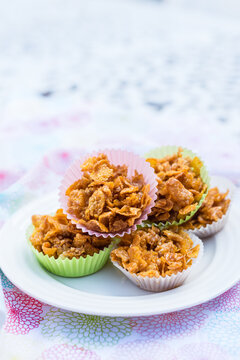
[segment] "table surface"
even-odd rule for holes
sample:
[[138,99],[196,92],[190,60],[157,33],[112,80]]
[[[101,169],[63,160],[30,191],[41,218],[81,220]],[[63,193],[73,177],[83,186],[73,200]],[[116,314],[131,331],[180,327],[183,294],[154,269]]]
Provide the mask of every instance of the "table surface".
[[[0,226],[19,208],[36,197],[55,189],[67,166],[83,151],[108,147],[123,147],[142,154],[154,146],[176,144],[188,147],[201,155],[212,174],[225,175],[240,186],[239,154],[240,150],[240,24],[240,3],[236,0],[209,1],[179,0],[164,1],[138,0],[104,0],[34,1],[34,7],[30,0],[14,1],[1,3],[0,45]],[[43,304],[21,292],[1,273],[7,316],[0,335],[4,359],[128,359],[159,359],[159,353],[166,359],[197,359],[240,359],[240,283],[218,298],[204,305],[171,314],[128,319],[91,316],[72,313]],[[4,303],[0,301],[0,313]],[[0,316],[0,327],[4,319]]]

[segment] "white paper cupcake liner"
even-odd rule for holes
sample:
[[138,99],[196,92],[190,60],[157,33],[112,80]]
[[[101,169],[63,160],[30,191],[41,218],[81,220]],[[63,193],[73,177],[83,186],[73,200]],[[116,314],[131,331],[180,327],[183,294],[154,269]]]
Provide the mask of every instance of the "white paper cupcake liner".
[[189,232],[189,235],[193,241],[193,247],[199,244],[200,246],[198,257],[192,259],[192,265],[185,270],[176,274],[170,276],[155,278],[145,277],[139,276],[141,275],[132,274],[125,269],[116,262],[111,260],[114,266],[118,268],[125,276],[136,285],[141,288],[147,291],[157,292],[161,292],[172,289],[179,286],[183,284],[183,283],[202,258],[203,254],[204,248],[202,241],[195,235]]
[[[157,190],[157,182],[154,170],[146,160],[131,152],[118,149],[104,149],[92,153],[83,155],[69,167],[64,176],[59,188],[59,201],[62,208],[68,219],[69,219],[75,224],[77,228],[81,229],[82,231],[91,235],[106,237],[120,237],[127,233],[136,230],[137,226],[147,219],[148,215],[155,203],[157,196],[156,194]],[[90,230],[85,226],[77,222],[77,218],[68,213],[68,196],[65,195],[67,188],[82,177],[81,165],[82,165],[84,161],[90,157],[97,156],[101,153],[106,154],[110,162],[115,165],[127,165],[128,169],[128,177],[132,177],[136,170],[143,175],[146,184],[150,185],[149,195],[151,198],[151,202],[143,211],[141,216],[135,221],[134,225],[122,231],[114,233],[110,232],[107,233]]]
[[189,233],[195,234],[197,236],[201,238],[205,238],[213,235],[222,230],[222,229],[225,225],[227,222],[229,215],[231,207],[232,201],[236,187],[235,186],[231,181],[225,178],[218,176],[212,176],[211,179],[211,184],[210,188],[215,187],[217,186],[220,192],[225,192],[229,189],[229,195],[228,193],[227,199],[231,200],[229,207],[226,214],[222,216],[223,217],[216,222],[211,223],[213,224],[207,224],[204,228],[204,226],[197,228],[193,230],[189,230]]

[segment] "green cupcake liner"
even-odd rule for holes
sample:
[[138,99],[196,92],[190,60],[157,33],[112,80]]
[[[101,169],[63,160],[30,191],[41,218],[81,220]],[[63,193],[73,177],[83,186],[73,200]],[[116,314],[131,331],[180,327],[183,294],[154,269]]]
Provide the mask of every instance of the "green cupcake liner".
[[66,258],[62,259],[60,257],[56,259],[52,256],[45,255],[41,252],[34,248],[29,239],[34,229],[33,225],[28,226],[27,233],[26,233],[29,245],[32,251],[35,255],[40,264],[44,267],[50,272],[57,275],[65,277],[81,277],[89,275],[94,273],[98,271],[105,265],[114,246],[118,243],[119,239],[114,239],[108,247],[103,249],[99,253],[95,253],[93,256],[87,255],[87,258],[80,257],[79,259],[75,258],[71,259]]
[[[210,178],[208,174],[208,172],[205,165],[203,164],[200,170],[200,176],[203,182],[208,186],[206,191],[202,196],[196,208],[191,212],[184,218],[182,218],[178,221],[168,222],[170,221],[164,222],[155,223],[148,220],[144,221],[142,225],[138,227],[142,227],[146,227],[144,226],[150,227],[153,225],[161,229],[165,229],[170,227],[173,226],[178,226],[186,222],[193,217],[193,216],[198,210],[201,206],[208,192],[208,191],[210,184]],[[156,148],[150,151],[143,156],[146,158],[162,158],[168,155],[172,155],[178,151],[179,147],[180,146],[161,146],[163,147]],[[203,163],[202,161],[197,154],[194,153],[190,150],[186,148],[183,148],[183,155],[191,158],[198,157],[201,161]]]

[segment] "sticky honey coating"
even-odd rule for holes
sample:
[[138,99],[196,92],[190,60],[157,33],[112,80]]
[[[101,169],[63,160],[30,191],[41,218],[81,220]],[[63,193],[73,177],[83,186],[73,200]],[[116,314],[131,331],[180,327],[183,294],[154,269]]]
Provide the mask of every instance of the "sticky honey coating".
[[169,230],[161,230],[153,226],[150,228],[146,228],[136,231],[129,235],[125,235],[122,239],[119,247],[111,252],[111,260],[117,262],[125,269],[131,273],[146,277],[164,277],[168,275],[176,274],[186,269],[192,265],[192,259],[197,257],[200,249],[200,245],[193,246],[193,241],[187,233],[181,229]]
[[128,170],[126,165],[118,166],[111,164],[105,154],[99,154],[98,156],[89,158],[82,164],[81,169],[83,173],[82,178],[78,180],[67,189],[66,194],[69,197],[68,202],[68,213],[74,216],[78,223],[84,225],[87,229],[105,233],[110,232],[114,233],[125,229],[131,227],[142,214],[151,201],[151,197],[149,196],[150,184],[145,184],[143,176],[136,171],[130,179],[127,175]]
[[207,190],[207,185],[204,184],[200,176],[200,171],[203,164],[198,157],[191,158],[182,154],[182,148],[179,148],[177,153],[159,159],[153,158],[148,158],[147,160],[154,169],[157,176],[158,185],[157,198],[156,202],[149,216],[149,220],[155,222],[177,221],[185,217],[196,208],[202,196]]
[[229,192],[228,190],[224,193],[220,193],[218,188],[214,187],[209,190],[207,195],[202,205],[199,209],[197,213],[187,222],[183,225],[185,229],[193,229],[202,227],[206,227],[207,224],[211,224],[218,221],[222,216],[226,214],[230,204],[231,200],[226,198]]
[[110,245],[112,239],[110,238],[96,237],[83,234],[81,230],[77,229],[75,225],[71,223],[61,209],[57,209],[55,216],[45,215],[32,215],[32,223],[35,228],[30,238],[30,241],[37,250],[50,257],[59,258],[57,257],[73,259],[74,258],[86,257],[87,255],[91,256]]

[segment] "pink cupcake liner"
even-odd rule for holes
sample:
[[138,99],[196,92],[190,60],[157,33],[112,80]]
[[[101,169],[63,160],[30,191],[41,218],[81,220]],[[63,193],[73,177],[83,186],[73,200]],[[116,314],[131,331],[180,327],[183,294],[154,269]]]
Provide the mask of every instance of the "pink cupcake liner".
[[[67,170],[63,178],[59,188],[59,201],[62,208],[68,219],[69,219],[82,231],[91,235],[106,237],[113,237],[118,236],[120,237],[127,233],[128,234],[132,231],[136,230],[137,226],[147,219],[148,215],[155,204],[157,188],[156,176],[153,169],[145,159],[131,152],[118,149],[105,149],[97,151],[82,156],[71,165]],[[95,156],[101,153],[106,154],[110,162],[115,165],[127,165],[128,169],[128,177],[133,176],[136,169],[143,176],[146,184],[150,185],[149,195],[152,199],[150,205],[145,208],[140,218],[136,220],[134,225],[121,232],[109,233],[105,233],[89,230],[84,225],[77,223],[76,224],[77,218],[68,213],[68,197],[64,194],[69,186],[82,177],[82,172],[80,167],[87,158]]]

